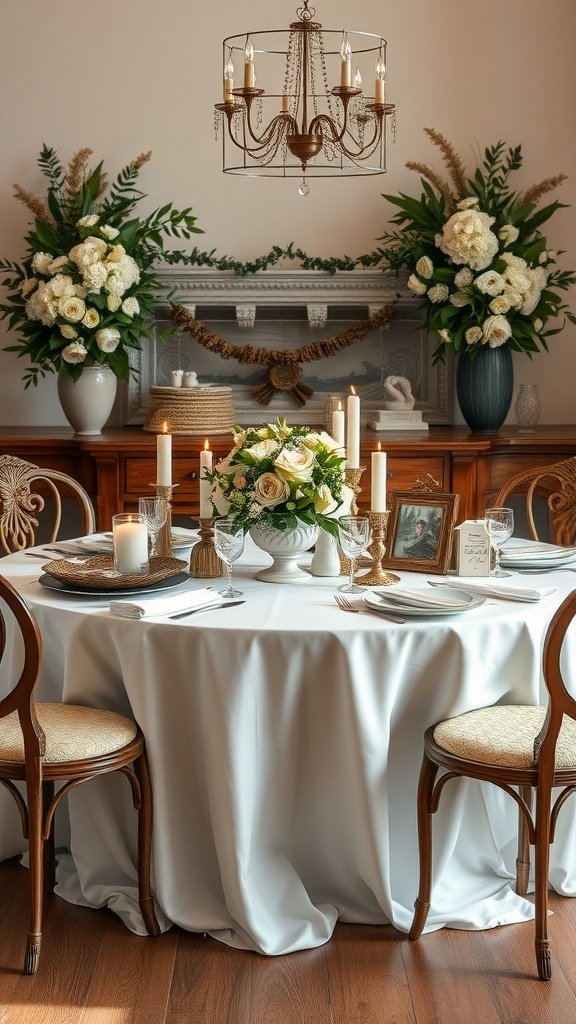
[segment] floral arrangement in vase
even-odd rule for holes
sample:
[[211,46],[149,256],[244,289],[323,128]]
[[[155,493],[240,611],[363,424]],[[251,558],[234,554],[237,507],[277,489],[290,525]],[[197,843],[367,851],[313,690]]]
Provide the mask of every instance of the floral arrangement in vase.
[[337,443],[326,431],[316,432],[305,426],[288,426],[284,418],[279,417],[276,422],[253,428],[234,427],[234,443],[231,452],[207,475],[212,483],[212,501],[216,516],[231,515],[246,532],[254,526],[273,527],[283,532],[302,524],[319,527],[337,537],[337,517],[348,512],[354,494],[345,482],[344,459]]
[[442,339],[433,356],[435,362],[444,358],[447,349],[475,354],[483,344],[493,348],[504,346],[529,354],[547,348],[547,339],[563,328],[555,322],[562,314],[575,324],[576,320],[559,295],[576,282],[576,275],[555,265],[559,252],[549,249],[540,227],[564,204],[554,202],[539,208],[539,200],[567,178],[563,173],[518,192],[510,187],[510,176],[522,166],[521,146],[507,148],[502,141],[486,149],[481,163],[468,178],[459,155],[441,133],[429,128],[423,129],[440,151],[448,171],[447,179],[423,163],[409,162],[406,166],[420,173],[423,191],[419,199],[388,195],[383,196],[399,209],[391,221],[400,227],[383,235],[383,258],[391,269],[409,271],[408,288],[422,298],[426,327]]
[[142,166],[151,158],[151,151],[138,156],[121,171],[110,186],[102,163],[90,169],[91,149],[79,149],[64,168],[53,148],[43,146],[37,163],[48,182],[46,199],[35,195],[16,185],[14,194],[34,215],[34,223],[26,237],[27,253],[22,263],[0,260],[0,270],[5,275],[2,283],[8,290],[7,300],[0,305],[0,318],[21,335],[17,343],[5,348],[30,361],[23,377],[26,388],[50,372],[63,371],[77,381],[84,367],[108,366],[118,379],[127,379],[130,373],[129,350],[138,349],[151,331],[153,312],[162,295],[162,284],[153,266],[172,254],[164,249],[164,235],[187,238],[200,231],[189,208],[179,211],[169,203],[144,216],[135,215],[136,206],[147,197],[135,185]]

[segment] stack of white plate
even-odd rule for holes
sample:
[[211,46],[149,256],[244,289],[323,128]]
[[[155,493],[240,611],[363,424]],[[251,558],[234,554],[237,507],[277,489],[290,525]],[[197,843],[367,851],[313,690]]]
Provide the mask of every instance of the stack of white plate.
[[504,546],[501,552],[501,564],[507,568],[516,569],[534,568],[551,569],[576,562],[576,547],[563,547],[558,545],[536,542],[526,542],[526,544],[519,543],[509,546]]

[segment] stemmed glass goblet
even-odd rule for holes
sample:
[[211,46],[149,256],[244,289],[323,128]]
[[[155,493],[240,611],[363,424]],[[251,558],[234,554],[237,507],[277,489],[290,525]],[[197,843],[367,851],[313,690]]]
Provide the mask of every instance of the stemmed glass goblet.
[[157,538],[160,531],[166,522],[168,511],[168,504],[165,498],[161,497],[146,497],[144,498],[139,498],[139,512],[142,516],[148,531],[150,543],[150,550],[149,554],[152,558],[157,555]]
[[363,592],[365,588],[354,583],[355,560],[366,548],[369,542],[370,529],[369,518],[360,516],[343,516],[338,521],[340,545],[349,562],[349,579],[348,583],[339,587],[340,591],[351,593]]
[[214,520],[214,545],[216,552],[225,564],[227,571],[227,584],[224,590],[219,591],[222,597],[229,598],[241,595],[242,591],[232,587],[231,581],[232,573],[232,563],[240,557],[244,548],[244,530],[238,524],[233,517],[223,517]]
[[494,507],[486,510],[485,515],[485,520],[490,539],[495,551],[495,565],[489,574],[493,577],[509,577],[510,573],[505,572],[500,565],[501,546],[512,536],[514,528],[514,514],[512,508],[498,507]]

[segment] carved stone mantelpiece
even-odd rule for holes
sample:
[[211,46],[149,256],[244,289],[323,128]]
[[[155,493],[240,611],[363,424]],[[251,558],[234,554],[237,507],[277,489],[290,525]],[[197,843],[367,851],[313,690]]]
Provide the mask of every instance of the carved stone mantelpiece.
[[[139,376],[129,384],[125,422],[143,423],[150,387],[168,385],[172,368],[196,370],[201,384],[230,385],[238,423],[249,424],[285,414],[291,423],[322,423],[324,406],[331,395],[345,395],[351,383],[359,389],[365,421],[370,420],[370,412],[381,407],[384,379],[392,375],[406,377],[427,423],[450,423],[452,419],[452,371],[451,364],[432,366],[431,355],[438,343],[421,328],[417,299],[392,275],[379,271],[322,272],[295,270],[266,271],[241,277],[229,272],[169,268],[161,273],[172,302],[183,306],[214,333],[234,343],[285,351],[339,334],[356,322],[368,319],[381,305],[392,304],[397,316],[386,328],[375,329],[363,339],[327,358],[300,364],[302,381],[314,389],[305,406],[297,407],[288,393],[276,393],[268,406],[261,406],[251,394],[263,376],[263,367],[223,359],[203,348],[195,339],[184,333],[168,346],[158,343],[135,355]],[[158,308],[159,327],[165,327],[169,318],[168,306]]]

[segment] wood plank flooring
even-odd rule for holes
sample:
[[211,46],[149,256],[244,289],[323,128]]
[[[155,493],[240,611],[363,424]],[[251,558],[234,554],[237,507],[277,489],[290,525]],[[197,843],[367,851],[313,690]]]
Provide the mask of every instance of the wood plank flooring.
[[131,935],[113,913],[75,907],[52,895],[47,901],[41,962],[38,974],[27,978],[21,972],[26,927],[27,873],[15,860],[0,865],[0,1024],[469,1024],[576,1024],[576,900],[552,896],[553,979],[545,984],[534,978],[533,931],[531,922],[482,932],[441,931],[425,936],[414,945],[392,928],[339,924],[331,941],[318,949],[270,959],[230,948],[212,939],[175,929],[154,940]]

